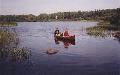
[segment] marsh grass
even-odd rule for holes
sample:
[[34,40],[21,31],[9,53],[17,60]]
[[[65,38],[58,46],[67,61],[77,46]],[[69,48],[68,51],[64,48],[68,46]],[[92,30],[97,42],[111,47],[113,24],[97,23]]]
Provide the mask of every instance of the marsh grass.
[[95,26],[87,28],[86,29],[88,35],[98,37],[107,37],[112,35],[112,32],[116,31],[120,31],[120,26],[116,25],[112,25],[108,22],[107,22],[102,21],[98,23],[97,26]]
[[16,32],[12,31],[9,31],[8,27],[7,30],[5,26],[5,28],[3,27],[0,31],[0,59],[3,59],[12,61],[16,62],[21,61],[25,61],[23,60],[29,59],[30,55],[31,57],[31,52],[29,48],[25,47],[19,47],[20,42],[19,39],[19,38]]
[[11,60],[9,61],[16,62],[22,62],[30,58],[31,54],[30,50],[27,48],[23,47],[23,48],[14,47],[12,48],[4,48],[6,49],[2,48],[0,51],[0,59]]
[[17,26],[17,23],[15,22],[0,22],[0,26]]
[[[11,47],[11,43],[15,44],[17,44],[19,41],[19,39],[15,33],[7,31],[1,30],[0,31],[0,45],[3,47],[5,47],[10,45]],[[14,42],[15,43],[13,43],[13,42]]]

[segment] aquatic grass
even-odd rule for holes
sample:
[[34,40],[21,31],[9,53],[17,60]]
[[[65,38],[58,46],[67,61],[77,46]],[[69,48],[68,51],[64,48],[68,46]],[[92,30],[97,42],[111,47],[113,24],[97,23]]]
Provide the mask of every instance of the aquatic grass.
[[100,37],[104,37],[111,36],[113,34],[110,32],[119,31],[120,31],[120,26],[115,25],[111,25],[109,22],[106,22],[102,21],[98,23],[97,26],[93,26],[93,27],[86,28],[87,34],[91,36],[95,36],[98,37],[96,36]]
[[97,26],[86,28],[86,30],[91,31],[107,31],[105,30],[112,31],[120,31],[120,26],[116,26],[108,25],[101,25]]
[[22,61],[28,59],[29,59],[30,55],[31,55],[31,51],[26,47],[21,47],[23,48],[19,47],[19,38],[15,32],[12,32],[4,30],[0,30],[0,59],[5,58],[7,59],[8,57],[8,59],[16,62],[17,61]]
[[91,31],[87,32],[88,35],[98,37],[106,37],[108,35],[104,32],[106,31]]
[[11,33],[8,31],[0,30],[0,45],[3,46],[9,46],[7,45],[11,44],[11,42],[17,43],[19,39],[18,38],[15,34],[16,33],[11,32]]
[[30,55],[31,55],[31,51],[26,47],[19,47],[19,42],[20,44],[19,37],[18,38],[17,34],[14,30],[12,31],[8,30],[11,28],[9,27],[5,28],[7,27],[2,27],[0,30],[0,59],[2,59],[6,58],[6,60],[10,60],[15,62],[18,61],[22,61],[28,59],[29,59]]
[[15,22],[0,22],[0,26],[10,26],[8,27],[13,26],[17,26],[17,23]]
[[24,47],[22,48],[16,47],[12,47],[14,48],[4,48],[0,49],[0,59],[6,58],[6,60],[9,60],[15,62],[19,62],[20,61],[21,62],[26,60],[30,58],[31,54],[31,52],[28,48]]

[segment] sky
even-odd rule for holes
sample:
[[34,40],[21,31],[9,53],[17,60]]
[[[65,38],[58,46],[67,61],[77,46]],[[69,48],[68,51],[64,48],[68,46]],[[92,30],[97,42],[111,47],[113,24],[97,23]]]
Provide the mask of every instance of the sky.
[[14,14],[18,15],[23,14],[21,15],[26,14],[31,14],[38,15],[42,13],[49,13],[47,14],[51,13],[60,12],[66,11],[64,12],[71,11],[79,11],[77,10],[86,11],[98,9],[105,9],[120,8],[120,0],[0,0],[0,15],[14,15]]

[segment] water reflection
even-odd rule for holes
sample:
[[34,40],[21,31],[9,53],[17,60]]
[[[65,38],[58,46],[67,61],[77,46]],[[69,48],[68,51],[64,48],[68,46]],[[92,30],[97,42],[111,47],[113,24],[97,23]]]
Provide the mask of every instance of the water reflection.
[[55,44],[60,44],[61,41],[64,45],[64,48],[69,48],[70,45],[75,45],[75,40],[69,41],[71,40],[60,40],[55,38],[54,41],[55,39]]
[[[64,48],[69,48],[70,45],[75,45],[75,37],[74,40],[70,40],[64,39],[65,40],[58,38],[54,37],[55,44],[58,45],[62,42],[64,44]],[[46,52],[46,54],[51,55],[53,55],[59,52],[59,50],[53,48],[49,48]]]

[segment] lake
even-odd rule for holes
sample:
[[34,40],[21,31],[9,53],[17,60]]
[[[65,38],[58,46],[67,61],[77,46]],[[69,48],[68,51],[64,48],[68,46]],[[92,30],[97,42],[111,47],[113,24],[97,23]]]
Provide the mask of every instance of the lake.
[[[84,29],[87,27],[89,27],[97,25],[97,22],[76,22],[72,21],[74,22],[18,22],[18,26],[14,27],[12,27],[17,34],[17,35],[19,38],[19,45],[18,43],[17,47],[24,47],[30,50],[31,54],[30,54],[29,58],[19,61],[17,61],[23,57],[18,57],[20,58],[13,61],[12,61],[10,57],[0,57],[0,75],[120,75],[120,41],[117,39],[111,36],[105,37],[96,37],[88,35],[86,30]],[[62,33],[66,28],[68,28],[70,35],[75,35],[75,40],[74,44],[67,42],[67,47],[65,46],[66,42],[60,41],[55,41],[54,38],[54,32],[57,26]],[[47,54],[46,52],[51,49],[54,49],[56,52],[53,54]]]

